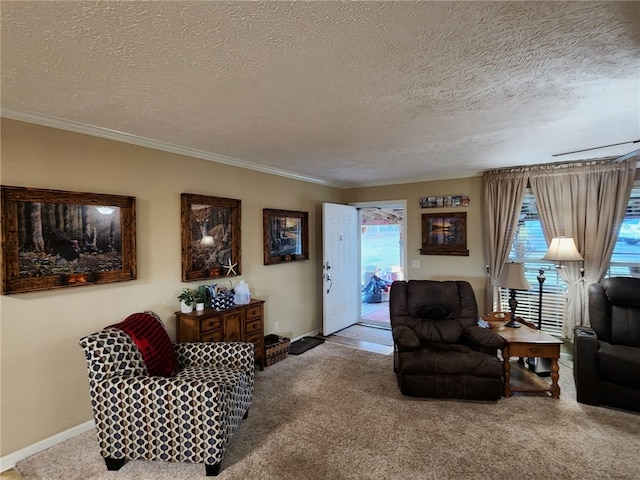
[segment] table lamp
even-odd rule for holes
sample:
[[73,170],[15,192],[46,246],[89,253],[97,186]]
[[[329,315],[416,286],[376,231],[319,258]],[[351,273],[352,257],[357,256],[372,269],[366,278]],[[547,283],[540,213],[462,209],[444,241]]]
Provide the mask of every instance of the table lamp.
[[523,265],[519,263],[511,262],[504,264],[501,274],[495,284],[497,287],[509,288],[510,291],[509,302],[511,317],[509,322],[505,323],[505,327],[518,328],[521,326],[515,319],[516,308],[518,303],[516,297],[516,290],[528,290],[532,288],[524,276],[524,270]]
[[545,260],[550,260],[556,262],[579,261],[583,261],[584,259],[577,249],[573,237],[554,237],[551,241],[548,251],[542,259]]

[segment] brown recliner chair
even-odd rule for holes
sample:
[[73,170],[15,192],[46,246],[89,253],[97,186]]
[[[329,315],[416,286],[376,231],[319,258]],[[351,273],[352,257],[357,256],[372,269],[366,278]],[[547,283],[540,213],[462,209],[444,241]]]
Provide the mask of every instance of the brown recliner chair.
[[503,393],[503,369],[501,361],[497,357],[497,349],[504,348],[504,340],[494,332],[477,325],[478,313],[475,295],[470,284],[465,281],[447,281],[412,280],[394,282],[391,287],[390,298],[390,317],[394,342],[394,368],[400,390],[404,395],[422,397],[454,398],[480,400],[497,400]]
[[640,278],[614,277],[605,279],[602,284],[593,284],[588,287],[588,304],[591,327],[579,326],[574,329],[574,377],[578,402],[593,405],[605,405],[640,412]]

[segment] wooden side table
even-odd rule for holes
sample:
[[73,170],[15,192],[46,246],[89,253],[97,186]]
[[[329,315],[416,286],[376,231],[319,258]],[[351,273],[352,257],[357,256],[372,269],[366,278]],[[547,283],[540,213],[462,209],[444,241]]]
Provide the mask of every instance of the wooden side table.
[[[515,392],[549,392],[554,400],[560,397],[558,358],[560,358],[560,347],[563,341],[539,330],[530,328],[523,324],[520,328],[513,328],[505,327],[503,322],[490,321],[491,328],[505,340],[506,344],[503,350],[504,396],[509,397]],[[520,365],[515,364],[512,371],[512,365],[509,361],[510,357],[542,357],[551,359],[551,385],[544,380]]]

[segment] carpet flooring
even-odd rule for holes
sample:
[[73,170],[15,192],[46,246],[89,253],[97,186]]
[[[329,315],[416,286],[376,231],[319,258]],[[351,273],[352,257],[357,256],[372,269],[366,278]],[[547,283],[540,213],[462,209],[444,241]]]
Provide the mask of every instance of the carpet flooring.
[[[248,419],[243,422],[227,449],[219,479],[332,480],[390,479],[395,480],[462,479],[629,479],[640,478],[640,415],[601,407],[586,406],[576,402],[571,370],[562,364],[560,374],[561,398],[556,400],[543,396],[517,396],[492,402],[473,402],[403,397],[398,390],[392,368],[392,357],[326,342],[302,355],[290,357],[256,373],[255,397]],[[145,461],[130,461],[118,472],[107,472],[98,451],[93,431],[78,436],[18,463],[17,468],[27,480],[191,479],[204,477],[204,466]]]

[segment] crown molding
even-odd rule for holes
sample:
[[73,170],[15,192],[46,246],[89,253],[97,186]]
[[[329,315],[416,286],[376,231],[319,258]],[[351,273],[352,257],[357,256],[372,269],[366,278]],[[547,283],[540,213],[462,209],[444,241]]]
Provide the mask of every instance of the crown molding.
[[419,177],[415,177],[391,180],[386,182],[382,181],[378,182],[369,182],[353,184],[343,184],[342,188],[357,188],[380,187],[394,185],[403,185],[415,183],[421,183],[446,180],[451,180],[467,178],[478,177],[483,175],[483,171],[464,171],[456,174],[434,175]]
[[102,138],[120,142],[210,161],[269,174],[306,182],[338,188],[344,188],[343,184],[262,165],[226,156],[164,142],[119,131],[68,120],[52,116],[10,108],[2,107],[0,116],[11,119],[44,126]]

